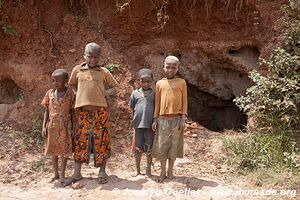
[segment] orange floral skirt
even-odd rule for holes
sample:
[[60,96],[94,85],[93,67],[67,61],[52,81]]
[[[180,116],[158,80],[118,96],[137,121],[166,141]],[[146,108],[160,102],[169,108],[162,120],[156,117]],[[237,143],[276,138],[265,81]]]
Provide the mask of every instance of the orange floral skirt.
[[75,162],[82,163],[89,163],[90,156],[93,155],[95,167],[101,167],[105,159],[109,158],[111,154],[110,143],[109,131],[108,120],[108,113],[104,108],[100,108],[95,112],[79,111],[77,119],[77,126],[74,139],[74,154]]

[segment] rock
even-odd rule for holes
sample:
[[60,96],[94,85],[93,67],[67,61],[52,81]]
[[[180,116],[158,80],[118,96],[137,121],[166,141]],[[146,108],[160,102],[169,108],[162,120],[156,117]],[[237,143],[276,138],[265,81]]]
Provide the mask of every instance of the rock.
[[76,49],[71,49],[67,52],[74,53],[76,52]]
[[255,183],[255,186],[262,187],[262,180],[258,179]]
[[71,188],[75,190],[77,190],[83,188],[83,185],[81,183],[77,182],[77,183],[72,184]]

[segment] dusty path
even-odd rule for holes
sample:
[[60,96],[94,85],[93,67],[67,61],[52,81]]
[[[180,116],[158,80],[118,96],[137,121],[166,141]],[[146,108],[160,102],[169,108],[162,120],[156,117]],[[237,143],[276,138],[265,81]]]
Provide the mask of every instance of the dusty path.
[[[41,152],[35,152],[23,151],[17,139],[15,138],[13,130],[1,128],[0,148],[1,152],[0,161],[0,199],[41,199],[118,199],[157,199],[161,200],[170,199],[210,199],[214,200],[233,199],[289,199],[289,196],[265,195],[248,195],[244,193],[251,189],[247,185],[244,180],[238,180],[235,182],[229,181],[230,169],[220,161],[222,155],[222,141],[219,133],[215,133],[202,128],[193,130],[187,133],[185,140],[185,157],[176,161],[175,171],[176,179],[172,180],[167,180],[161,184],[156,182],[157,175],[159,174],[159,162],[154,161],[153,172],[154,176],[149,180],[143,176],[131,177],[131,175],[134,171],[134,158],[129,150],[129,142],[126,137],[116,136],[112,136],[112,143],[114,151],[108,165],[109,182],[104,185],[99,185],[96,178],[98,171],[91,164],[83,166],[83,174],[84,178],[71,186],[64,188],[60,188],[57,183],[47,183],[51,176],[50,158],[44,158]],[[73,162],[69,160],[67,172],[67,175],[71,175],[72,171]],[[145,171],[145,157],[142,163],[142,170]]]

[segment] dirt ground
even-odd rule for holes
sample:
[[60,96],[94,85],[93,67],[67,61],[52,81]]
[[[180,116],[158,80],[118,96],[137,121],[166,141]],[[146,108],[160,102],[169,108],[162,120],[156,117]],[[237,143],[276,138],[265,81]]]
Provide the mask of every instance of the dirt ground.
[[[139,198],[148,199],[214,199],[212,200],[230,199],[299,199],[299,193],[297,198],[295,193],[279,195],[283,188],[271,188],[267,185],[256,186],[253,182],[246,180],[244,176],[239,177],[235,175],[233,168],[226,165],[223,160],[224,152],[222,141],[226,138],[236,137],[236,133],[222,134],[210,131],[200,126],[195,129],[188,129],[185,133],[185,151],[184,158],[176,160],[175,172],[176,178],[173,180],[167,180],[163,183],[157,183],[156,180],[160,170],[159,162],[154,160],[152,173],[153,177],[150,179],[143,176],[131,177],[134,172],[134,158],[130,150],[130,140],[127,136],[113,135],[111,137],[113,153],[108,163],[107,170],[109,177],[108,184],[100,185],[97,182],[97,169],[93,167],[92,160],[88,166],[84,164],[82,170],[84,178],[76,183],[65,188],[61,188],[58,182],[49,183],[51,176],[51,159],[43,156],[42,150],[24,150],[21,140],[18,137],[18,132],[9,127],[2,125],[0,128],[0,139],[1,143],[0,148],[0,199],[65,199],[92,199],[96,198],[115,199],[135,199]],[[70,158],[67,168],[67,175],[71,175],[73,168],[73,162]],[[142,172],[145,171],[145,156],[142,161]],[[271,195],[272,190],[279,193]]]

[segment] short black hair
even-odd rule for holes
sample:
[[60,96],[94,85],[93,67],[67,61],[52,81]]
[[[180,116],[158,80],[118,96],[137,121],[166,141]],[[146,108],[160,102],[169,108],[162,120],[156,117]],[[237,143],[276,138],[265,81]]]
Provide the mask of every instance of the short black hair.
[[142,68],[144,69],[139,70],[138,75],[138,79],[139,79],[143,76],[149,76],[153,79],[154,78],[153,75],[152,70],[147,68]]
[[62,69],[57,69],[53,71],[52,75],[53,77],[58,76],[64,76],[65,79],[68,79],[69,75],[66,70]]

